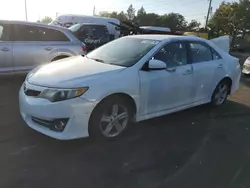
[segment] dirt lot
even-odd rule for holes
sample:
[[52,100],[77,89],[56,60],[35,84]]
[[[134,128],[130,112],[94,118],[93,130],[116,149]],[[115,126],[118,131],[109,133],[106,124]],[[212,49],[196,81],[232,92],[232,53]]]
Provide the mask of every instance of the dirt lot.
[[242,78],[239,91],[229,98],[224,106],[214,109],[205,105],[181,112],[147,121],[134,125],[123,138],[114,142],[102,143],[87,139],[83,139],[71,141],[58,141],[42,135],[29,128],[21,119],[19,114],[17,94],[23,78],[0,78],[0,107],[1,111],[0,134],[0,188],[62,188],[67,187],[76,188],[80,187],[91,188],[105,187],[110,188],[150,188],[154,187],[217,188],[245,188],[250,187],[249,175],[250,171],[250,78]]

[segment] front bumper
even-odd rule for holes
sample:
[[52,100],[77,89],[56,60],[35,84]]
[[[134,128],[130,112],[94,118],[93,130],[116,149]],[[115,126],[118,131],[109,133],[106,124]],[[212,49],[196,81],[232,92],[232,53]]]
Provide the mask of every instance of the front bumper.
[[[47,100],[31,96],[26,96],[24,93],[24,89],[22,85],[19,92],[19,106],[21,115],[24,120],[28,125],[28,126],[37,131],[51,137],[61,140],[66,140],[80,138],[89,136],[88,129],[88,124],[91,113],[95,107],[95,103],[80,98],[76,98],[59,102],[51,102]],[[41,119],[50,121],[56,119],[60,119],[67,118],[68,120],[66,126],[62,132],[57,132],[53,130],[34,121],[33,117]],[[26,87],[41,91],[45,89],[44,87],[37,86],[29,84],[26,84]]]

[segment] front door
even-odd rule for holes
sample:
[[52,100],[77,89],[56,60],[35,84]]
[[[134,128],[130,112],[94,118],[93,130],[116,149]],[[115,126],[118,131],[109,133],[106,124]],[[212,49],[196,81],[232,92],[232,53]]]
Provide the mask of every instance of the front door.
[[141,95],[140,107],[141,115],[145,115],[155,113],[189,104],[192,99],[192,74],[193,72],[192,65],[188,63],[187,55],[186,44],[181,42],[173,42],[165,46],[156,53],[152,58],[165,62],[167,66],[167,70],[158,70],[146,71],[140,70],[139,74],[141,85],[140,91]]
[[3,73],[9,73],[13,72],[13,64],[12,57],[13,59],[12,52],[12,43],[9,39],[10,29],[8,24],[2,23],[0,21],[0,74]]

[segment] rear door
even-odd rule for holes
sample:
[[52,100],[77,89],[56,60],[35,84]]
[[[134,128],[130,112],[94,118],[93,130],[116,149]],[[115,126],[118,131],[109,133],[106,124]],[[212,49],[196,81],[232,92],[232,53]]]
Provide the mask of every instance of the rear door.
[[10,38],[11,29],[9,24],[3,23],[0,22],[0,74],[3,73],[8,73],[13,72],[13,65],[12,46],[13,44]]
[[223,75],[225,75],[224,62],[220,55],[213,49],[207,44],[203,42],[191,41],[189,43],[189,53],[191,62],[193,66],[193,82],[194,86],[193,90],[194,102],[210,99],[211,96],[218,82],[222,79]]
[[13,52],[14,56],[13,58],[14,66],[14,70],[18,72],[19,71],[28,71],[34,68],[42,63],[47,63],[49,60],[49,49],[47,49],[47,47],[51,47],[43,43],[42,38],[42,37],[39,32],[39,27],[27,25],[15,24],[14,27],[15,34],[13,48]]
[[14,25],[15,35],[15,41],[13,45],[13,51],[14,57],[13,61],[14,63],[15,71],[28,71],[42,64],[47,63],[51,61],[53,57],[58,55],[55,53],[60,53],[58,49],[64,44],[60,41],[68,42],[70,40],[66,36],[60,32],[56,30],[43,27],[27,25],[21,25],[18,24]]

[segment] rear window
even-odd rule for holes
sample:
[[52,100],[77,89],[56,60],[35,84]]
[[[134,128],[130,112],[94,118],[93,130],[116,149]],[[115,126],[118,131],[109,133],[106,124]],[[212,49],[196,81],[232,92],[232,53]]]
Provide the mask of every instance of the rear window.
[[108,31],[106,26],[102,25],[87,25],[78,24],[71,26],[69,29],[75,34],[79,36],[79,35],[83,36],[98,37],[98,38],[101,37],[108,35]]

